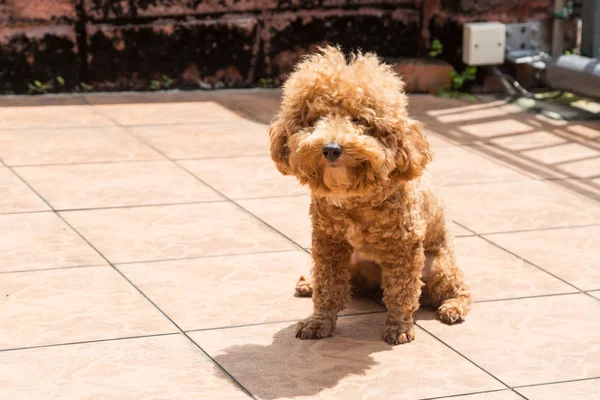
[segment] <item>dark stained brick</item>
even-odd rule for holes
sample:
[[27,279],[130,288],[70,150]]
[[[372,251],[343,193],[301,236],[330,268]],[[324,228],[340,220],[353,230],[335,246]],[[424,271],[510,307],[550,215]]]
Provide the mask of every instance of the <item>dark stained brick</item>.
[[275,84],[281,83],[289,73],[302,54],[312,50],[315,46],[327,43],[340,44],[345,51],[361,50],[374,52],[383,57],[412,57],[417,55],[420,31],[418,14],[411,11],[358,10],[344,13],[334,12],[313,12],[280,14],[265,22],[266,30],[263,39],[265,43],[266,67],[264,71],[265,76],[273,77]]
[[0,0],[0,24],[34,23],[39,22],[46,23],[50,22],[61,23],[70,22],[74,21],[76,17],[75,6],[75,0]]
[[28,84],[36,80],[46,83],[60,76],[66,80],[66,89],[73,89],[77,83],[78,75],[78,59],[74,27],[65,25],[57,26],[24,26],[17,28],[5,28],[0,31],[0,93],[27,93]]
[[116,89],[148,89],[151,80],[160,80],[163,74],[175,80],[178,87],[198,88],[235,87],[248,85],[251,78],[253,47],[256,37],[257,21],[252,18],[239,18],[234,20],[200,21],[191,23],[183,22],[167,22],[159,24],[115,26],[111,25],[88,25],[88,58],[90,82],[95,88],[107,90]]

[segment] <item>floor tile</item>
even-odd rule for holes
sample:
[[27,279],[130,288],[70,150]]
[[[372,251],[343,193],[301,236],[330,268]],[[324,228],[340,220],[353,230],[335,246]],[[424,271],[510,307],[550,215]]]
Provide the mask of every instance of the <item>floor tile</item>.
[[585,227],[525,232],[512,233],[486,236],[488,239],[540,267],[583,290],[589,290],[600,289],[600,226]]
[[299,183],[294,177],[284,176],[278,171],[270,157],[266,156],[244,157],[198,160],[179,162],[182,166],[229,198],[234,199],[252,198],[309,194],[309,189]]
[[224,157],[258,155],[269,155],[269,149],[268,126],[244,120],[213,122],[208,124],[194,125],[160,126],[137,127],[131,128],[131,132],[165,154],[172,159]]
[[103,254],[112,262],[118,263],[217,255],[238,254],[265,251],[291,249],[295,247],[287,240],[274,232],[260,222],[230,203],[207,203],[182,205],[63,212],[62,215]]
[[536,386],[519,388],[515,390],[524,395],[530,400],[545,400],[549,399],[572,400],[595,400],[600,398],[600,379],[592,379],[594,380],[589,380]]
[[277,230],[285,235],[304,248],[311,247],[311,223],[309,215],[310,196],[294,196],[296,197],[275,198],[246,200],[237,201],[240,205],[258,217]]
[[568,142],[568,140],[563,138],[560,136],[544,131],[534,131],[536,132],[522,133],[514,135],[502,136],[490,139],[489,142],[497,147],[514,151],[519,152],[541,147],[560,145]]
[[120,163],[106,164],[88,164],[15,168],[16,172],[22,177],[56,209],[92,208],[194,202],[223,200],[221,196],[170,161]]
[[123,130],[123,128],[109,127],[101,128],[50,130],[0,131],[0,156],[7,165],[38,165],[43,164],[97,162],[165,159],[160,154]]
[[3,274],[0,283],[0,294],[2,298],[0,305],[3,322],[0,326],[0,348],[5,349],[103,339],[172,332],[177,329],[120,275],[109,266],[94,267],[76,268]]
[[[299,319],[309,316],[312,311],[312,299],[294,298],[294,290],[296,282],[301,275],[308,276],[312,262],[310,255],[302,251],[282,252],[183,260],[140,264],[119,265],[119,269],[139,288],[184,330],[203,329]],[[368,299],[352,299],[346,313],[373,311],[383,311],[382,307]]]
[[122,126],[141,125],[157,125],[187,123],[185,124],[241,119],[242,117],[223,106],[217,103],[209,101],[203,102],[163,103],[157,104],[149,103],[98,105],[94,106],[95,110],[115,121]]
[[17,271],[105,264],[105,260],[54,213],[34,213],[25,214],[0,215],[0,242],[0,272]]
[[600,300],[600,291],[592,291],[587,293],[594,297]]
[[432,314],[429,318],[417,315],[418,324],[508,385],[516,386],[600,376],[600,302],[583,294],[575,294],[525,299],[491,302],[474,304],[473,308],[466,321],[462,324],[450,326],[439,323]]
[[0,129],[20,129],[43,128],[45,129],[54,128],[90,127],[105,126],[114,126],[115,124],[107,118],[95,112],[90,105],[67,105],[65,106],[42,106],[20,107],[0,107]]
[[8,168],[0,167],[0,214],[4,213],[25,212],[50,210],[46,203],[42,200],[25,184],[12,172]]
[[416,340],[408,345],[392,347],[380,339],[385,319],[384,313],[366,316],[341,317],[334,337],[315,341],[303,341],[294,337],[295,325],[286,323],[213,331],[195,332],[190,336],[259,399],[317,398],[322,399],[379,399],[392,398],[415,399],[503,388],[501,384],[420,329],[416,329]]
[[441,134],[436,133],[427,129],[425,129],[426,138],[432,148],[435,149],[439,147],[454,146],[458,144],[446,138]]
[[448,398],[440,398],[440,400],[523,400],[522,397],[509,390],[504,390],[500,391],[496,391],[469,395],[452,397]]
[[119,400],[176,399],[188,400],[203,399],[241,400],[249,398],[236,387],[188,340],[179,335],[143,338],[53,347],[0,353],[0,384],[4,399],[44,400],[51,399],[77,400],[81,399],[98,400],[104,399]]
[[600,222],[600,207],[591,202],[586,201],[551,183],[538,181],[522,181],[520,182],[498,183],[453,186],[444,188],[444,197],[448,205],[452,218],[462,225],[479,233],[492,233],[579,225]]
[[455,223],[452,223],[450,230],[456,238],[457,237],[472,236],[475,234],[474,233],[467,229]]
[[510,118],[505,118],[499,121],[479,122],[472,124],[461,124],[460,130],[480,140],[486,140],[499,137],[516,136],[524,133],[533,131],[535,127],[525,122]]
[[511,254],[478,237],[457,238],[455,244],[458,264],[465,274],[465,279],[471,290],[474,301],[480,301],[506,299],[529,296],[534,296],[563,293],[572,293],[578,291],[572,287],[531,265]]
[[462,184],[485,183],[497,181],[514,181],[528,179],[527,176],[492,160],[477,154],[473,151],[461,146],[435,148],[433,161],[427,168],[436,179],[439,184],[446,186]]

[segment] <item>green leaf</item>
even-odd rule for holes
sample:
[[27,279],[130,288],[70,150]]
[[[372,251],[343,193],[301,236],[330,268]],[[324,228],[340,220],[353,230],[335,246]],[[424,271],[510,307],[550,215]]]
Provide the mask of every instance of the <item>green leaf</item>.
[[38,80],[36,80],[33,82],[36,87],[38,88],[42,88],[42,83]]
[[61,87],[65,85],[65,80],[60,76],[59,75],[56,79],[56,80]]

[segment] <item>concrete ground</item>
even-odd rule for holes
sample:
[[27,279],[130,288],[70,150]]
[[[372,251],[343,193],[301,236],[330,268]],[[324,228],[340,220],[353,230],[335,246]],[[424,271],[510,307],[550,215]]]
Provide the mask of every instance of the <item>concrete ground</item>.
[[267,124],[278,104],[278,93],[270,90],[214,93],[127,94],[0,99],[0,398],[5,400],[66,399],[287,399],[426,399],[450,397],[464,400],[559,399],[600,399],[600,121],[557,121],[496,100],[475,104],[427,96],[411,95],[411,114],[425,123],[436,157],[430,169],[440,182],[453,219],[459,260],[474,294],[475,304],[466,322],[455,326],[442,325],[429,310],[416,313],[416,342],[392,348],[381,340],[385,311],[376,301],[353,299],[339,321],[335,336],[318,342],[294,339],[294,322],[311,314],[311,300],[292,297],[295,281],[310,268],[309,194],[292,178],[280,176],[268,156]]

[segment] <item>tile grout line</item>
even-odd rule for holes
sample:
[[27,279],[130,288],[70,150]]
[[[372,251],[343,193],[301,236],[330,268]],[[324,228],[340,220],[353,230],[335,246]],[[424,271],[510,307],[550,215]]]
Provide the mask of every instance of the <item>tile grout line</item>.
[[498,382],[505,386],[505,389],[508,389],[513,392],[522,397],[520,394],[515,392],[510,385],[508,385],[501,380],[497,377],[489,372],[485,369],[477,364],[457,350],[448,344],[440,338],[436,336],[430,332],[418,323],[418,321],[415,321],[414,324],[435,339],[467,361],[491,377]]
[[574,382],[578,382],[592,380],[600,380],[600,376],[593,376],[595,377],[590,377],[584,378],[574,379],[559,381],[548,382],[523,385],[517,385],[512,388],[514,389],[518,389],[532,387],[543,386],[559,384],[569,383]]
[[578,287],[552,273],[521,256],[509,250],[487,238],[478,234],[477,237],[478,237],[493,245],[502,250],[514,256],[530,265],[551,276],[559,280],[575,289],[580,293],[584,292]]
[[505,392],[511,391],[508,389],[496,389],[492,390],[488,390],[471,392],[449,395],[437,396],[433,397],[421,398],[417,400],[428,400],[447,399],[451,399],[457,397],[463,397],[472,396],[480,394],[494,393],[499,392]]
[[[204,328],[185,330],[186,333],[205,332],[220,330],[236,329],[262,326],[278,324],[298,322],[305,318],[300,318],[287,320],[269,321],[258,323],[225,326]],[[369,311],[359,312],[347,314],[342,314],[338,315],[338,318],[355,317],[360,316],[382,314],[388,312],[385,310],[378,311]]]
[[172,319],[153,301],[139,288],[121,271],[114,265],[94,246],[65,219],[61,215],[57,213],[57,215],[87,243],[91,247],[124,279],[140,294],[158,311],[186,338],[197,348],[236,386],[251,398],[254,399],[254,396],[224,368],[187,334],[181,328],[177,323]]
[[14,348],[0,349],[0,353],[7,352],[29,350],[58,347],[87,344],[96,343],[111,342],[116,341],[149,338],[180,335],[180,332],[170,332],[168,333],[161,333],[144,335],[121,337],[102,339],[98,339],[83,341],[60,343],[41,345],[21,347]]
[[[57,215],[81,237],[90,246],[119,274],[152,305],[174,326],[178,329],[181,334],[186,338],[206,357],[212,362],[214,366],[222,372],[235,386],[252,399],[255,399],[254,395],[231,374],[222,366],[205,350],[197,343],[165,312],[139,288],[118,268],[113,264],[94,246],[65,219],[58,212]],[[128,134],[145,144],[154,149],[155,148],[147,144],[141,139],[136,137],[128,131],[126,130]],[[122,126],[111,118],[104,116],[120,126]],[[158,153],[162,155],[173,162],[161,152]],[[217,194],[220,194],[216,191]]]

